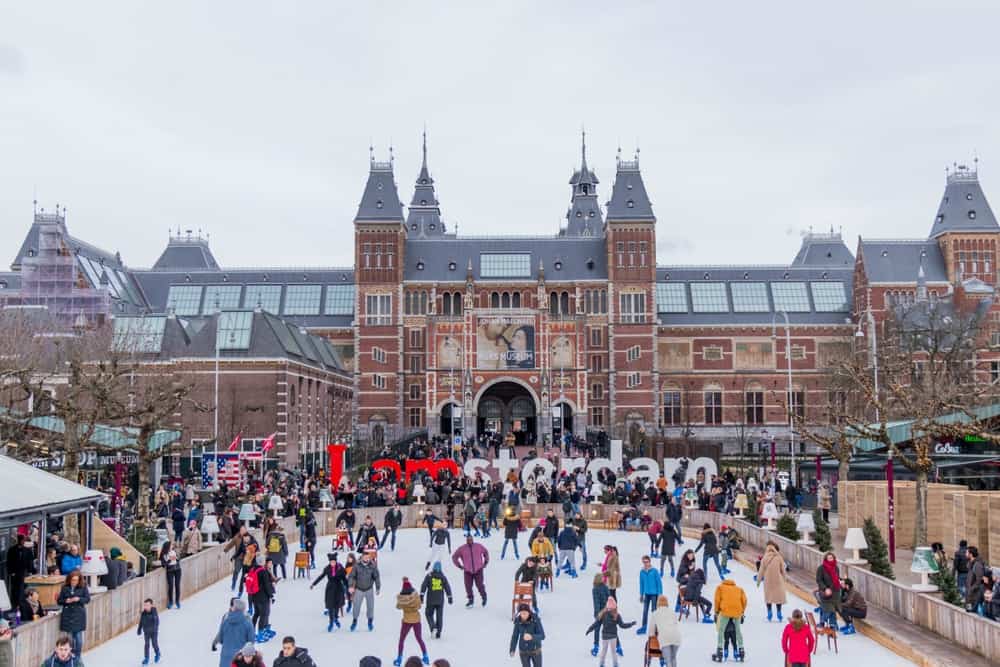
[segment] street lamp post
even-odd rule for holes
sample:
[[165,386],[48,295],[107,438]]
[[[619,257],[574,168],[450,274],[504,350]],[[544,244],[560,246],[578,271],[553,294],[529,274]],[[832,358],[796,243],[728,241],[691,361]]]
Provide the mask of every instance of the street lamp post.
[[[895,535],[894,512],[894,458],[893,449],[891,443],[887,448],[887,462],[885,471],[887,487],[888,535],[888,547],[890,562],[895,564]],[[878,401],[879,390],[878,351],[877,334],[874,316],[869,305],[866,310],[866,317],[871,335],[871,353],[873,369],[873,390],[876,398],[875,405],[875,418],[881,428],[881,421],[880,410]],[[854,336],[858,338],[864,338],[864,332],[860,322]]]
[[774,312],[772,318],[772,339],[776,339],[777,335],[776,328],[776,318],[779,312],[783,317],[785,324],[785,334],[786,342],[785,353],[787,364],[787,389],[790,459],[790,479],[793,484],[798,485],[796,473],[794,422],[794,415],[792,373],[791,344],[790,333],[790,320],[786,311],[779,309]]

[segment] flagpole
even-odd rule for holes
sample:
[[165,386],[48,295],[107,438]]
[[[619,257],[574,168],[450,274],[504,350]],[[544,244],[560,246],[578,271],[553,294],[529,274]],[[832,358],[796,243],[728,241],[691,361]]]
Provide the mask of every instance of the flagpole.
[[218,327],[220,323],[220,316],[218,306],[218,302],[216,302],[216,326],[214,382],[214,450],[216,470],[213,480],[213,487],[218,487],[219,465],[218,439],[219,435],[219,378],[220,352],[218,332]]

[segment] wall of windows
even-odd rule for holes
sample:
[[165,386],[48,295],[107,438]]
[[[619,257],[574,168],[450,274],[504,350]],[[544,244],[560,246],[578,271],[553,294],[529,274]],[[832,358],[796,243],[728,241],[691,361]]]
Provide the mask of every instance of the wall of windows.
[[169,288],[166,306],[168,311],[180,316],[194,316],[199,314],[200,310],[203,287],[199,285],[173,285]]
[[355,285],[349,285],[339,284],[337,285],[328,285],[326,288],[325,314],[332,315],[350,315],[354,313]]
[[365,320],[367,325],[371,326],[388,325],[392,323],[391,295],[387,294],[371,294],[366,296],[366,305]]
[[289,285],[286,289],[284,315],[320,315],[322,286],[318,285]]
[[642,323],[646,322],[645,302],[645,292],[626,292],[619,295],[620,314],[619,321],[623,323]]
[[480,257],[480,277],[485,278],[531,278],[531,253],[482,253]]

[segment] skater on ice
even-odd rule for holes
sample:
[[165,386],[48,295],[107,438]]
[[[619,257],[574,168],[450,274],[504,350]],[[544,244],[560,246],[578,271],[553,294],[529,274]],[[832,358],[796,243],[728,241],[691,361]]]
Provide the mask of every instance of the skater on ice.
[[412,631],[421,650],[423,665],[429,665],[429,658],[423,638],[420,611],[421,602],[420,595],[416,592],[408,578],[404,577],[402,581],[402,586],[396,600],[396,608],[403,612],[398,642],[397,657],[393,664],[398,667],[402,664],[402,655],[407,635]]
[[453,604],[452,590],[449,582],[443,573],[441,563],[435,562],[430,573],[426,574],[420,589],[420,594],[426,605],[425,612],[429,630],[436,638],[440,639],[443,628],[443,607],[446,596],[449,605]]

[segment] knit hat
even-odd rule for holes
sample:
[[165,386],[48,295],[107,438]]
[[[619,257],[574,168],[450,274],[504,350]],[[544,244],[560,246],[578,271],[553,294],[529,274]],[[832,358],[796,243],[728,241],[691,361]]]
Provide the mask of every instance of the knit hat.
[[414,592],[414,589],[407,577],[403,577],[401,593],[404,594],[409,594]]
[[442,571],[442,566],[439,560],[433,563],[432,569],[433,571],[439,573]]
[[333,552],[331,552],[327,554],[328,561],[333,561],[337,560],[338,556],[338,554]]
[[253,657],[256,653],[253,642],[247,642],[240,651],[240,655],[244,657]]
[[517,609],[518,613],[523,612],[521,611],[529,612],[530,614],[531,609],[529,605],[523,603],[519,605]]

